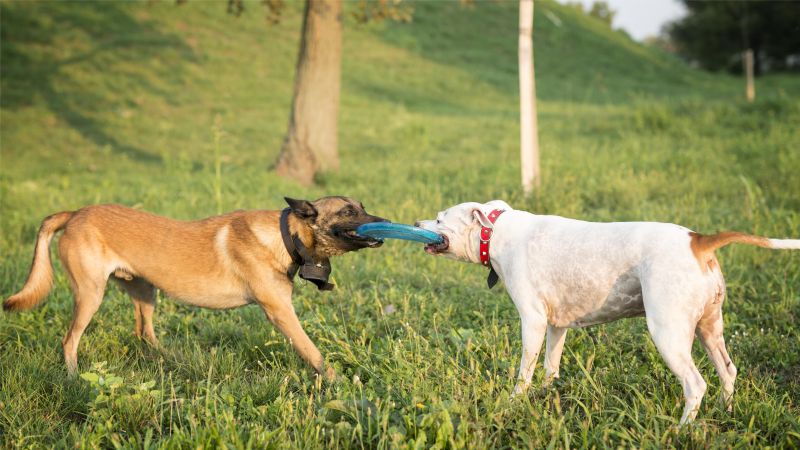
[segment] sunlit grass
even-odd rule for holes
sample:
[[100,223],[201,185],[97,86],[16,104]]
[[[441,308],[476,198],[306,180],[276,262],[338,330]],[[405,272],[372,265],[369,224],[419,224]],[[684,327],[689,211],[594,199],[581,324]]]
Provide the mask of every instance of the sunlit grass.
[[[237,20],[214,3],[76,4],[3,2],[2,7],[2,158],[0,162],[0,293],[5,296],[19,288],[27,275],[37,227],[44,215],[93,203],[117,202],[182,219],[193,219],[239,208],[281,208],[283,196],[351,195],[363,201],[369,211],[407,224],[459,201],[503,198],[517,208],[590,220],[650,220],[676,222],[706,233],[730,228],[778,237],[800,237],[799,80],[788,76],[759,79],[757,103],[744,104],[738,79],[698,73],[556,5],[537,1],[537,12],[550,9],[563,25],[537,15],[537,74],[544,183],[541,190],[527,200],[519,193],[515,3],[467,4],[417,3],[413,24],[346,24],[340,133],[341,171],[321,176],[317,185],[307,189],[271,173],[287,123],[300,21],[299,6],[292,4],[279,26],[267,26],[256,2]],[[56,262],[56,283],[47,303],[34,311],[0,317],[0,443],[6,446],[163,447],[497,447],[795,447],[800,445],[800,334],[800,255],[735,246],[719,252],[727,276],[726,333],[739,374],[733,415],[716,407],[720,384],[699,345],[693,354],[710,388],[695,425],[679,432],[674,428],[682,408],[682,391],[649,339],[642,319],[568,332],[560,379],[550,389],[540,389],[541,371],[527,398],[510,400],[520,352],[518,315],[502,287],[486,290],[484,269],[425,256],[418,246],[398,241],[333,260],[335,291],[323,294],[299,282],[294,303],[305,329],[342,376],[336,384],[322,386],[256,307],[220,312],[196,309],[160,297],[154,323],[162,348],[154,349],[134,339],[132,303],[113,285],[81,342],[80,371],[122,377],[110,402],[102,402],[88,380],[67,379],[59,342],[71,319],[72,299],[65,273]]]

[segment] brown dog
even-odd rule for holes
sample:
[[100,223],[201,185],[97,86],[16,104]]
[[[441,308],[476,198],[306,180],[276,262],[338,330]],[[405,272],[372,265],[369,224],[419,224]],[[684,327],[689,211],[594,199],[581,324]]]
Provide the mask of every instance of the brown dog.
[[[303,330],[292,306],[293,277],[299,255],[291,255],[281,231],[281,211],[238,211],[193,222],[178,221],[118,205],[97,205],[70,212],[60,212],[44,219],[38,234],[31,270],[24,287],[3,303],[4,309],[13,311],[33,308],[47,296],[52,284],[49,244],[54,234],[63,229],[64,233],[59,242],[59,255],[70,279],[75,299],[74,318],[62,342],[67,369],[71,375],[77,372],[77,349],[80,338],[102,301],[107,281],[112,276],[133,299],[136,325],[135,333],[152,344],[157,344],[152,322],[156,288],[188,304],[215,309],[226,309],[256,303],[263,309],[268,319],[284,334],[301,357],[319,373],[331,379],[336,376],[331,367],[324,371],[322,355]],[[378,247],[382,242],[357,235],[355,231],[358,225],[385,220],[367,213],[360,202],[344,197],[325,197],[312,202],[285,198],[290,207],[285,216],[288,232],[313,261],[312,269],[323,267],[329,257],[368,247]]]

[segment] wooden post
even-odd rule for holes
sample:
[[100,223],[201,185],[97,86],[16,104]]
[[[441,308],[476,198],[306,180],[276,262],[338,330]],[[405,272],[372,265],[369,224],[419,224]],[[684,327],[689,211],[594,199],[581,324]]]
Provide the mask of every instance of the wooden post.
[[535,89],[535,78],[533,52],[533,22],[534,4],[533,0],[520,0],[519,17],[519,29],[518,53],[520,93],[520,129],[521,171],[523,192],[527,195],[532,192],[533,188],[540,186],[540,178],[538,132]]
[[754,54],[752,49],[747,49],[744,53],[744,65],[746,80],[746,97],[749,102],[754,101],[755,97],[754,74]]

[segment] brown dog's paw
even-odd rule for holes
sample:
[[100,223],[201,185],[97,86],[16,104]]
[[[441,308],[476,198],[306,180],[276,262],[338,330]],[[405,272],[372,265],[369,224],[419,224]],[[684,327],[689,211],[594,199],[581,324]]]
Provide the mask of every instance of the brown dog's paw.
[[325,371],[324,377],[327,382],[332,382],[336,381],[337,377],[336,371],[331,367],[328,367]]

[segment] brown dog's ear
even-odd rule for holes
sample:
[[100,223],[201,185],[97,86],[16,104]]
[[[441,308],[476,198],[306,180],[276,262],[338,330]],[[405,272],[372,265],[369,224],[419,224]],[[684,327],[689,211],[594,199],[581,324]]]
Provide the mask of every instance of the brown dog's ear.
[[294,199],[287,197],[283,197],[293,212],[299,217],[303,219],[315,218],[318,214],[316,209],[310,201],[304,200],[300,200]]

